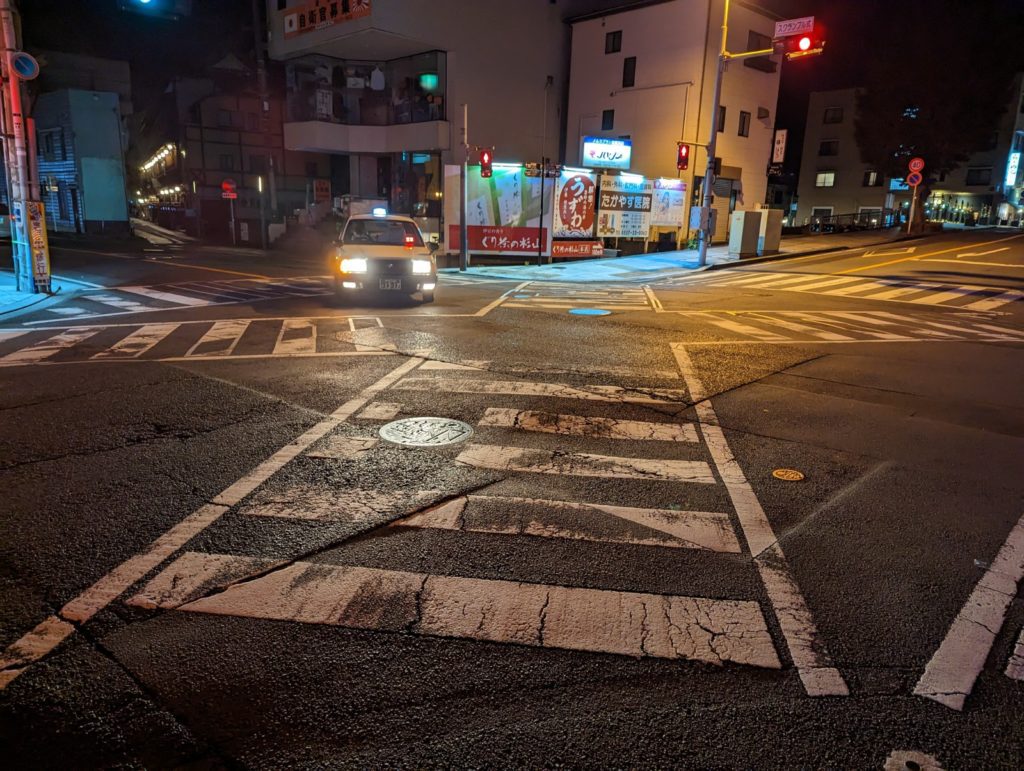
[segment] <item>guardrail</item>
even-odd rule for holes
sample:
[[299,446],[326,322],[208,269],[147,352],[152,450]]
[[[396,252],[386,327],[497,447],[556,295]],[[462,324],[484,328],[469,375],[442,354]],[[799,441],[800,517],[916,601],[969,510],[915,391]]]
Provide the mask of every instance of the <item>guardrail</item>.
[[804,232],[810,234],[817,234],[889,229],[900,225],[902,221],[900,212],[896,210],[880,209],[882,210],[868,210],[856,213],[831,215],[820,217],[813,217],[804,227]]

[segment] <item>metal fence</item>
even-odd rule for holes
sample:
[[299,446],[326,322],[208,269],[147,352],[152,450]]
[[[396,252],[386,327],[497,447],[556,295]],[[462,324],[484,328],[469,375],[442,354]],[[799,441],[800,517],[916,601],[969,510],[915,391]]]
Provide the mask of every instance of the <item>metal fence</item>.
[[804,228],[806,233],[830,233],[888,229],[901,224],[901,214],[898,210],[882,209],[870,209],[854,213],[812,217]]

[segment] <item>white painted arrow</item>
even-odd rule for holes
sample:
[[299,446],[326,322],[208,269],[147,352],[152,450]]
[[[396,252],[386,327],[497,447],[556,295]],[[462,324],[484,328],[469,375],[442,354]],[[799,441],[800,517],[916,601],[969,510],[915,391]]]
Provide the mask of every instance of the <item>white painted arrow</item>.
[[873,256],[877,257],[892,256],[910,254],[917,250],[915,246],[911,246],[893,250],[885,251],[879,251],[865,252],[863,256],[866,257]]

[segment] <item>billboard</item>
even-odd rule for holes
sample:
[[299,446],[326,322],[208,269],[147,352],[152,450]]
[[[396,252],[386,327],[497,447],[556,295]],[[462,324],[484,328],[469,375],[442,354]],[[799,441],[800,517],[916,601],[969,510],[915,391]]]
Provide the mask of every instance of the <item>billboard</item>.
[[283,13],[284,37],[287,40],[305,33],[327,28],[340,23],[351,21],[371,15],[371,0],[307,0],[288,7]]
[[[513,255],[536,255],[542,242],[546,253],[550,250],[550,227],[541,227],[541,178],[526,176],[524,167],[520,164],[494,164],[492,177],[481,179],[479,166],[469,166],[468,175],[467,221],[469,248],[474,253]],[[460,166],[448,165],[445,169],[445,220],[447,224],[447,248],[452,251],[460,249]],[[551,207],[554,179],[544,179],[544,223],[550,222]]]
[[627,139],[617,139],[601,137],[584,136],[581,157],[581,166],[626,170],[630,168],[632,143]]
[[647,238],[650,228],[654,189],[654,182],[635,175],[621,176],[602,175],[600,185],[599,208],[597,220],[597,236],[604,237]]
[[665,227],[682,227],[686,221],[686,184],[682,179],[661,178],[654,180],[654,187],[650,226]]
[[575,171],[563,170],[555,181],[553,221],[553,238],[589,238],[593,236],[596,217],[597,178],[595,174],[585,171]]

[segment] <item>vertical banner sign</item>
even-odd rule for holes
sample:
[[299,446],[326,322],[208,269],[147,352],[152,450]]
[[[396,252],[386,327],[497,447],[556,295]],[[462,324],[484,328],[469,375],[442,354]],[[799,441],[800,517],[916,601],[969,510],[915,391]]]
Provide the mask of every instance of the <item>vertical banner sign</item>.
[[638,177],[629,177],[601,175],[599,206],[597,222],[597,236],[602,237],[647,238],[649,233],[654,189],[653,181]]
[[686,208],[686,184],[682,179],[664,178],[654,179],[654,187],[650,226],[655,227],[681,227],[685,224]]
[[[551,227],[541,228],[541,177],[527,177],[522,165],[494,165],[492,178],[481,178],[478,166],[469,166],[467,210],[467,226],[470,251],[482,254],[523,255],[536,256],[541,245],[538,237],[543,240],[545,251],[550,249]],[[460,182],[458,166],[445,166],[445,220],[448,225],[447,249],[456,250],[460,246],[459,219]],[[543,222],[550,223],[553,180],[548,178],[542,181],[545,186]]]
[[319,203],[326,202],[331,200],[331,187],[329,179],[314,179],[314,202]]
[[48,238],[46,229],[44,205],[39,202],[30,201],[25,203],[28,225],[28,239],[34,280],[38,284],[48,284],[50,271],[49,258]]
[[593,238],[596,215],[596,202],[597,182],[596,175],[584,172],[563,173],[555,180],[553,230],[553,237],[558,238]]
[[788,135],[788,129],[779,129],[775,131],[772,156],[772,163],[784,163],[785,157],[785,153]]

